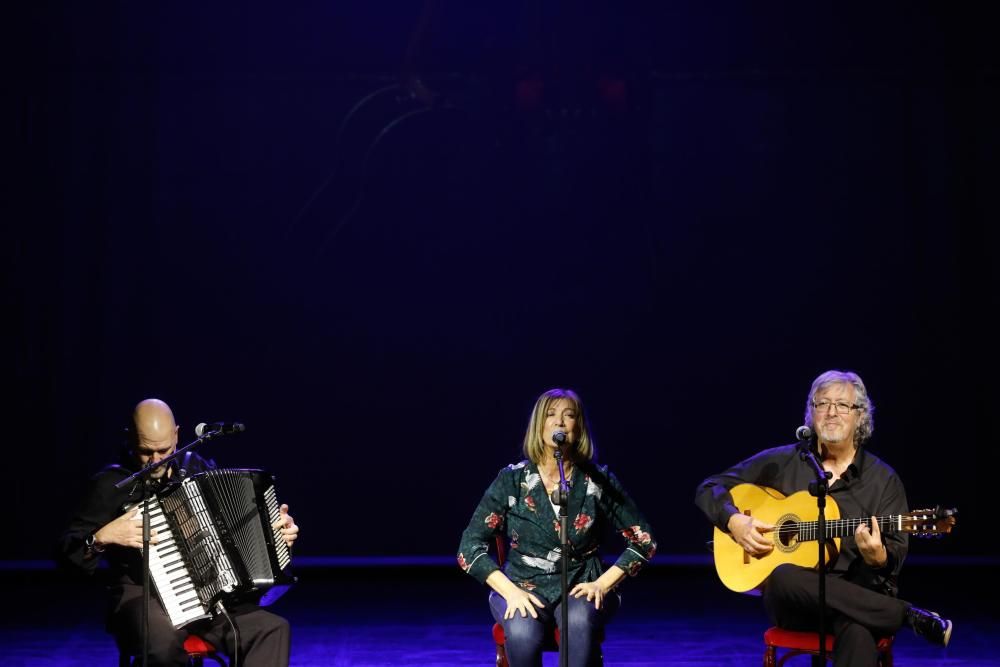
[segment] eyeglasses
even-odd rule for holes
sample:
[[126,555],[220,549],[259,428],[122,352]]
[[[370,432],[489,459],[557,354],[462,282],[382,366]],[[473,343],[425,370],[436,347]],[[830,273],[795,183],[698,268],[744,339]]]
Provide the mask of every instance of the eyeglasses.
[[827,400],[821,400],[812,402],[813,409],[822,412],[828,412],[829,408],[833,406],[837,414],[844,415],[848,415],[852,409],[859,409],[863,406],[855,404],[849,404],[845,402],[834,402]]

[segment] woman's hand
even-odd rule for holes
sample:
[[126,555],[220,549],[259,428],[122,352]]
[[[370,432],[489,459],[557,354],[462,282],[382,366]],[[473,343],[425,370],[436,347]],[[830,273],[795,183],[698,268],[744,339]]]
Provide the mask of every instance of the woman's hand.
[[533,618],[539,618],[535,608],[543,608],[545,605],[534,595],[518,587],[516,587],[503,596],[507,604],[507,607],[504,614],[504,619],[511,619],[517,611],[520,611],[522,616],[526,618],[529,614]]
[[586,582],[577,584],[568,594],[576,598],[586,596],[588,602],[593,601],[596,609],[600,609],[607,592],[597,581],[593,582]]

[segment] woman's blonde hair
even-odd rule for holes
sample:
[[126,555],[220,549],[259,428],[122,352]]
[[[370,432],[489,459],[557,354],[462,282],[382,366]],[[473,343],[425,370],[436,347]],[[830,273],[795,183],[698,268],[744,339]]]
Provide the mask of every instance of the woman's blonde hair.
[[553,388],[543,393],[537,400],[531,415],[523,443],[523,454],[536,465],[541,461],[547,447],[541,438],[548,409],[555,402],[563,398],[573,404],[576,412],[576,418],[572,449],[569,454],[573,460],[592,460],[596,452],[589,430],[582,402],[577,394],[570,389]]

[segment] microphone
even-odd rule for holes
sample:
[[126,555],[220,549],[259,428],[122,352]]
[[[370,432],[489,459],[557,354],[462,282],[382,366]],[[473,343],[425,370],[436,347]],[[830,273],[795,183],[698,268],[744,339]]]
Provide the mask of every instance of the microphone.
[[556,505],[563,505],[565,501],[566,497],[563,486],[565,480],[563,468],[562,464],[564,455],[561,448],[568,440],[567,434],[563,431],[555,431],[552,435],[552,440],[556,446],[553,452],[555,458],[558,463],[560,478],[560,483],[559,487],[554,489],[550,495],[550,500]]
[[808,426],[803,425],[797,428],[795,432],[795,436],[797,440],[802,441],[807,441],[813,437],[813,433],[812,429]]
[[246,429],[244,424],[237,422],[216,422],[211,424],[199,423],[195,428],[195,433],[199,438],[207,434],[227,434],[244,432]]

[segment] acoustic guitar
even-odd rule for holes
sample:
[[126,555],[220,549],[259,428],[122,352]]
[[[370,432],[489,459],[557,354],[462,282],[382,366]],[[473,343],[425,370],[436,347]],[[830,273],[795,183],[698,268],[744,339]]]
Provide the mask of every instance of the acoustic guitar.
[[[786,497],[776,490],[751,484],[740,484],[730,490],[734,503],[745,514],[776,527],[767,533],[776,548],[764,556],[751,556],[725,532],[715,527],[713,549],[715,566],[720,579],[732,591],[759,594],[759,587],[775,568],[786,563],[813,568],[818,566],[818,510],[815,498],[805,490]],[[939,537],[950,532],[955,524],[957,510],[938,508],[913,510],[906,514],[876,517],[880,531],[884,534],[903,532],[918,537]],[[827,563],[832,562],[839,551],[841,538],[853,535],[860,523],[870,523],[872,517],[840,518],[839,508],[832,497],[827,496],[826,513]]]

